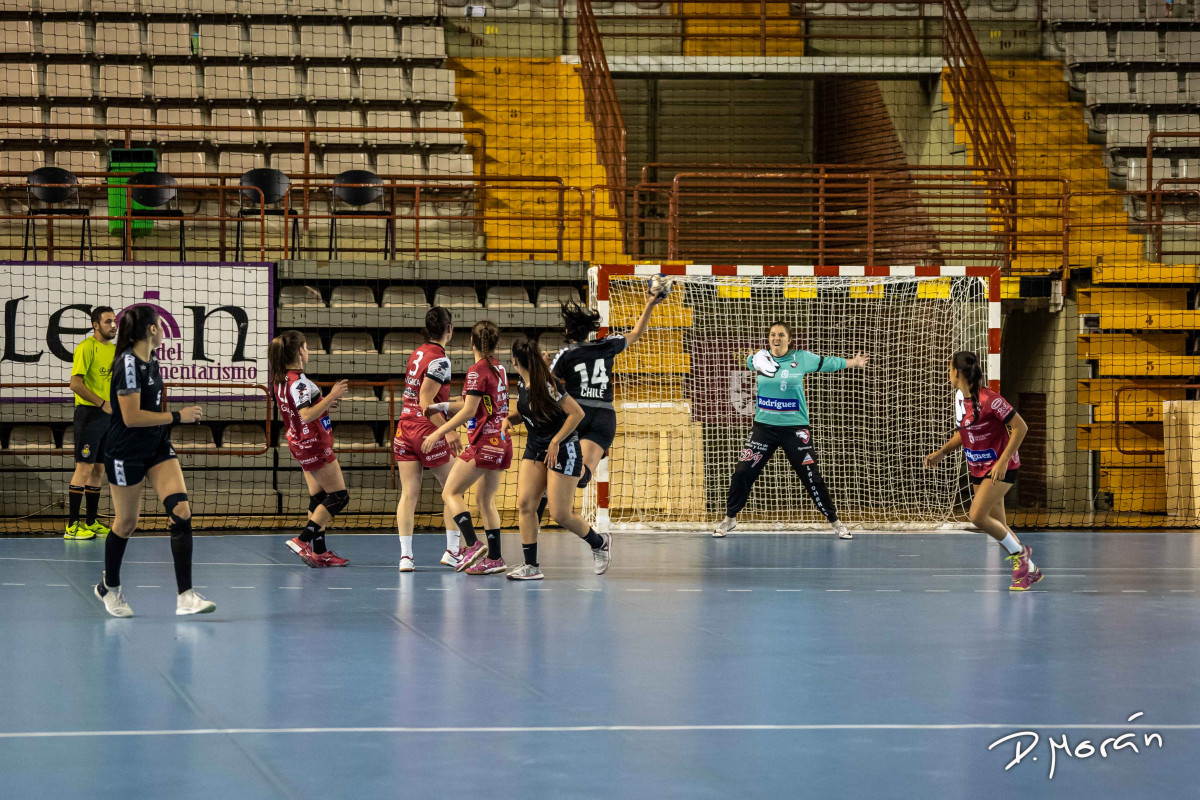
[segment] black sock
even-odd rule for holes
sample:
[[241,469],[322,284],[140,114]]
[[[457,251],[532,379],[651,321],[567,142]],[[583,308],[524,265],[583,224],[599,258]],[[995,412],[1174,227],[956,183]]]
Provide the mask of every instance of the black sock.
[[543,494],[537,510],[539,528],[544,520],[544,516],[548,505],[548,495]]
[[538,566],[537,555],[537,542],[530,544],[522,544],[523,554],[525,563],[532,566]]
[[81,504],[84,496],[84,486],[69,485],[69,508],[68,525],[75,524],[79,520]]
[[104,585],[114,588],[120,587],[120,571],[124,553],[129,539],[112,534],[106,538],[104,559],[105,567]]
[[323,530],[315,536],[312,541],[312,548],[314,553],[319,554],[325,553],[327,551],[327,547],[325,537],[325,533]]
[[170,541],[178,594],[192,589],[192,567],[193,541],[191,523],[190,519],[173,522],[171,526]]
[[592,529],[590,527],[588,533],[584,538],[584,541],[593,549],[598,549],[603,545],[604,541],[603,537]]
[[100,494],[100,486],[86,486],[85,492],[86,524],[90,526],[97,521],[98,509]]
[[298,536],[301,542],[309,543],[313,542],[315,538],[322,530],[320,526],[313,520],[309,520],[305,528]]
[[461,534],[465,540],[467,547],[473,547],[478,541],[472,522],[470,512],[462,512],[454,517],[455,524],[457,525]]
[[498,560],[502,558],[501,552],[500,529],[486,529],[485,533],[488,549],[488,558]]

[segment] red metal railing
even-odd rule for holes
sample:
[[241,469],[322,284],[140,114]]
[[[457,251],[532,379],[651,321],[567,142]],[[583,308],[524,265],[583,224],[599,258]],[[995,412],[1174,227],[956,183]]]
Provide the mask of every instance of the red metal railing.
[[[600,32],[589,0],[578,0],[578,27],[577,44],[581,62],[580,71],[584,92],[586,113],[593,126],[599,159],[606,172],[608,184],[618,188],[626,185],[626,129],[615,87],[608,65]],[[614,189],[610,194],[610,200],[619,217],[625,217],[624,189]]]

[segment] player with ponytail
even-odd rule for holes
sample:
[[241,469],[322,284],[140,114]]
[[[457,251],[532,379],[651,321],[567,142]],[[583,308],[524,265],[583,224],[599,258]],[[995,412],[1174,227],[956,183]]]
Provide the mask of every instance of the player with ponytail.
[[926,468],[933,469],[948,455],[960,447],[964,448],[974,494],[969,513],[970,521],[998,542],[1008,552],[1006,559],[1014,566],[1010,590],[1023,591],[1042,579],[1042,572],[1031,559],[1032,548],[1021,543],[1006,522],[1004,500],[1013,483],[1020,465],[1018,448],[1028,432],[1028,425],[1006,400],[986,386],[979,356],[973,352],[961,351],[954,354],[949,365],[949,382],[957,389],[956,414],[958,429],[947,443],[924,459]]
[[[395,512],[401,548],[400,572],[415,571],[412,543],[415,513],[419,498],[424,469],[429,469],[443,488],[451,471],[451,464],[461,449],[457,430],[451,430],[427,453],[422,450],[424,439],[445,421],[448,415],[451,372],[451,363],[444,350],[454,331],[451,314],[446,308],[434,306],[426,314],[423,336],[426,342],[413,351],[407,363],[402,411],[393,442],[393,453],[397,463],[402,493]],[[443,565],[456,567],[460,561],[459,531],[447,507],[443,513],[446,532],[446,549],[441,559]]]
[[163,326],[155,309],[147,304],[127,307],[120,318],[108,399],[112,412],[105,441],[104,462],[113,502],[115,519],[105,543],[103,580],[92,591],[113,617],[129,617],[134,614],[123,594],[120,572],[126,547],[140,520],[145,480],[149,480],[159,498],[170,521],[170,545],[177,587],[177,615],[210,613],[216,605],[195,592],[192,582],[193,536],[191,523],[192,513],[184,477],[170,439],[170,426],[182,423],[197,423],[202,417],[202,408],[192,405],[170,413],[163,409],[164,387],[155,352],[163,342]]
[[596,533],[574,509],[574,494],[583,468],[577,427],[586,414],[577,401],[563,391],[561,383],[551,375],[536,342],[519,338],[512,347],[513,362],[520,376],[517,408],[504,422],[506,432],[513,425],[524,424],[528,435],[518,482],[518,504],[524,563],[510,571],[506,577],[512,580],[539,580],[543,578],[537,558],[538,514],[539,500],[545,495],[548,499],[550,513],[558,523],[584,540],[592,548],[595,574],[603,574],[609,566],[611,551],[606,545],[606,537]]
[[[433,453],[447,435],[467,422],[470,442],[454,463],[443,487],[442,495],[447,515],[452,517],[465,542],[455,569],[474,575],[491,574],[504,571],[500,537],[500,517],[495,502],[503,471],[511,465],[513,444],[502,428],[509,412],[509,392],[507,374],[495,354],[500,332],[494,322],[484,320],[476,323],[471,330],[471,342],[476,361],[465,376],[462,408],[424,439],[420,450],[427,455]],[[465,499],[465,492],[478,482],[477,505],[485,530],[486,544],[478,540]]]
[[300,534],[286,542],[286,546],[311,567],[346,566],[349,562],[326,547],[325,529],[349,503],[350,497],[333,446],[332,423],[328,415],[348,389],[347,380],[338,381],[326,396],[302,371],[310,360],[305,334],[290,329],[275,337],[268,346],[268,362],[273,391],[284,425],[290,454],[300,465],[309,495],[307,525]]

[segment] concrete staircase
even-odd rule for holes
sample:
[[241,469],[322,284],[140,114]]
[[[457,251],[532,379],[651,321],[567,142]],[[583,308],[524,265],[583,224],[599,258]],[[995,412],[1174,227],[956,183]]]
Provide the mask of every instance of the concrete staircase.
[[[583,87],[576,66],[553,59],[519,58],[467,58],[450,60],[457,73],[458,104],[467,126],[484,128],[486,139],[486,176],[559,177],[571,190],[561,193],[545,183],[521,183],[519,188],[488,188],[483,203],[487,243],[497,259],[527,258],[549,260],[557,257],[552,253],[561,234],[564,258],[622,262],[628,260],[621,251],[621,238],[607,190],[595,191],[597,251],[591,250],[592,224],[583,217],[591,210],[593,187],[608,184],[607,173],[599,161],[594,128],[585,111]],[[561,198],[569,220],[561,232],[554,219]],[[580,248],[580,232],[586,240]],[[477,158],[476,175],[482,166]]]

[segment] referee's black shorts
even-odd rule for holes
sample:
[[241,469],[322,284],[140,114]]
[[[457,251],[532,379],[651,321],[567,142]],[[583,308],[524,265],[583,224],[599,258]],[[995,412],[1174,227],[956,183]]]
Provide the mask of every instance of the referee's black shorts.
[[96,464],[103,459],[103,447],[111,416],[98,407],[86,405],[76,405],[74,412],[73,428],[74,440],[74,458],[77,463]]

